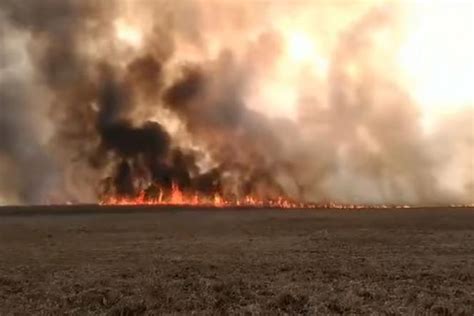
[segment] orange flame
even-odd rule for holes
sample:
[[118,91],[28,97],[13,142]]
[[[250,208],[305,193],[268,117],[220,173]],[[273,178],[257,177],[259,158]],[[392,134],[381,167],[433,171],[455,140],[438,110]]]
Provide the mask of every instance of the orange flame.
[[161,189],[156,197],[147,197],[145,191],[141,191],[138,195],[133,197],[111,196],[106,197],[99,203],[103,205],[153,205],[186,206],[192,206],[227,207],[267,207],[290,208],[316,208],[317,204],[299,202],[293,201],[287,198],[281,197],[274,199],[262,199],[252,196],[245,196],[241,198],[231,199],[225,198],[217,192],[210,196],[194,192],[190,194],[185,193],[177,184],[173,183],[169,194],[167,198]]
[[[100,205],[144,206],[142,205],[154,206],[188,206],[201,207],[224,208],[240,207],[267,208],[296,209],[314,209],[318,208],[339,209],[367,209],[410,208],[413,206],[405,205],[381,205],[345,204],[332,202],[324,203],[317,203],[299,202],[282,196],[272,199],[261,199],[251,195],[233,199],[226,198],[217,192],[212,195],[207,195],[196,192],[188,193],[184,192],[177,184],[173,183],[169,194],[165,194],[161,189],[155,197],[146,196],[145,191],[141,191],[138,195],[133,197],[113,196],[107,196],[100,201]],[[461,207],[459,204],[455,207]]]

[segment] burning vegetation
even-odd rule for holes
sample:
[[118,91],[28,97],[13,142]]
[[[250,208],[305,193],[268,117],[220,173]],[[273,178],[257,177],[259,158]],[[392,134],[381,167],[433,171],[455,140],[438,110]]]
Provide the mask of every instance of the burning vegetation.
[[[459,29],[472,35],[472,5],[459,3],[451,5],[376,1],[367,1],[354,6],[324,1],[300,1],[289,7],[285,3],[225,1],[162,1],[118,0],[100,4],[96,1],[25,1],[5,0],[0,3],[0,21],[6,44],[0,58],[7,61],[1,67],[0,179],[17,179],[0,185],[0,203],[98,202],[105,204],[165,204],[309,207],[335,201],[346,205],[389,204],[470,204],[474,195],[472,113],[472,71],[474,51],[472,40],[453,41]],[[447,38],[420,36],[431,27],[439,28]],[[444,69],[438,73],[429,73],[438,66]],[[463,51],[454,57],[451,50]],[[442,41],[450,42],[448,51]],[[430,58],[419,59],[426,53]]]
[[280,197],[275,199],[267,198],[263,199],[250,196],[229,198],[223,198],[219,193],[209,194],[187,193],[182,191],[178,186],[173,184],[170,191],[164,194],[164,190],[160,190],[150,193],[151,190],[141,191],[138,196],[129,197],[125,197],[118,195],[114,195],[107,197],[100,203],[104,205],[146,205],[199,206],[222,207],[250,207],[305,208],[312,208],[317,206],[315,204],[292,201],[288,199]]

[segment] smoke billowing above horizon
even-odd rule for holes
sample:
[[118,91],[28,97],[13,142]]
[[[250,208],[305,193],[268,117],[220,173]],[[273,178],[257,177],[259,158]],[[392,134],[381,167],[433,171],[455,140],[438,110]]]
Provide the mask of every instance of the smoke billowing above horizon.
[[236,198],[249,195],[262,199],[287,197],[293,200],[318,203],[331,201],[356,204],[474,204],[474,5],[469,1],[266,1],[208,0],[170,1],[118,0],[114,1],[70,0],[2,0],[0,7],[0,204],[87,203],[100,201],[105,196],[135,196],[141,192],[152,195],[168,191],[175,185],[187,192]]

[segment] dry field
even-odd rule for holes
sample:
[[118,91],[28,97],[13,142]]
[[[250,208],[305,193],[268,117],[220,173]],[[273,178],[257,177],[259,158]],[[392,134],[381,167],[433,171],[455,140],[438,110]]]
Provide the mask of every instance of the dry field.
[[111,209],[96,212],[88,207],[68,209],[0,209],[0,315],[53,315],[62,314],[85,315],[224,314],[387,314],[474,315],[474,209],[427,209],[364,211],[313,210],[309,211],[251,210],[122,210],[118,212]]

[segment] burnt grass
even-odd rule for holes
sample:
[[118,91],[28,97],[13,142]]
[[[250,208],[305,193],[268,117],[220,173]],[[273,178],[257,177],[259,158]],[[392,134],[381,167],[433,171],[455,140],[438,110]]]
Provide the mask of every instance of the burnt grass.
[[270,210],[148,210],[131,212],[110,210],[79,212],[57,209],[53,212],[0,209],[0,315],[52,315],[65,314],[78,315],[233,314],[377,314],[474,315],[474,209],[431,209],[342,211],[328,210],[294,211]]

